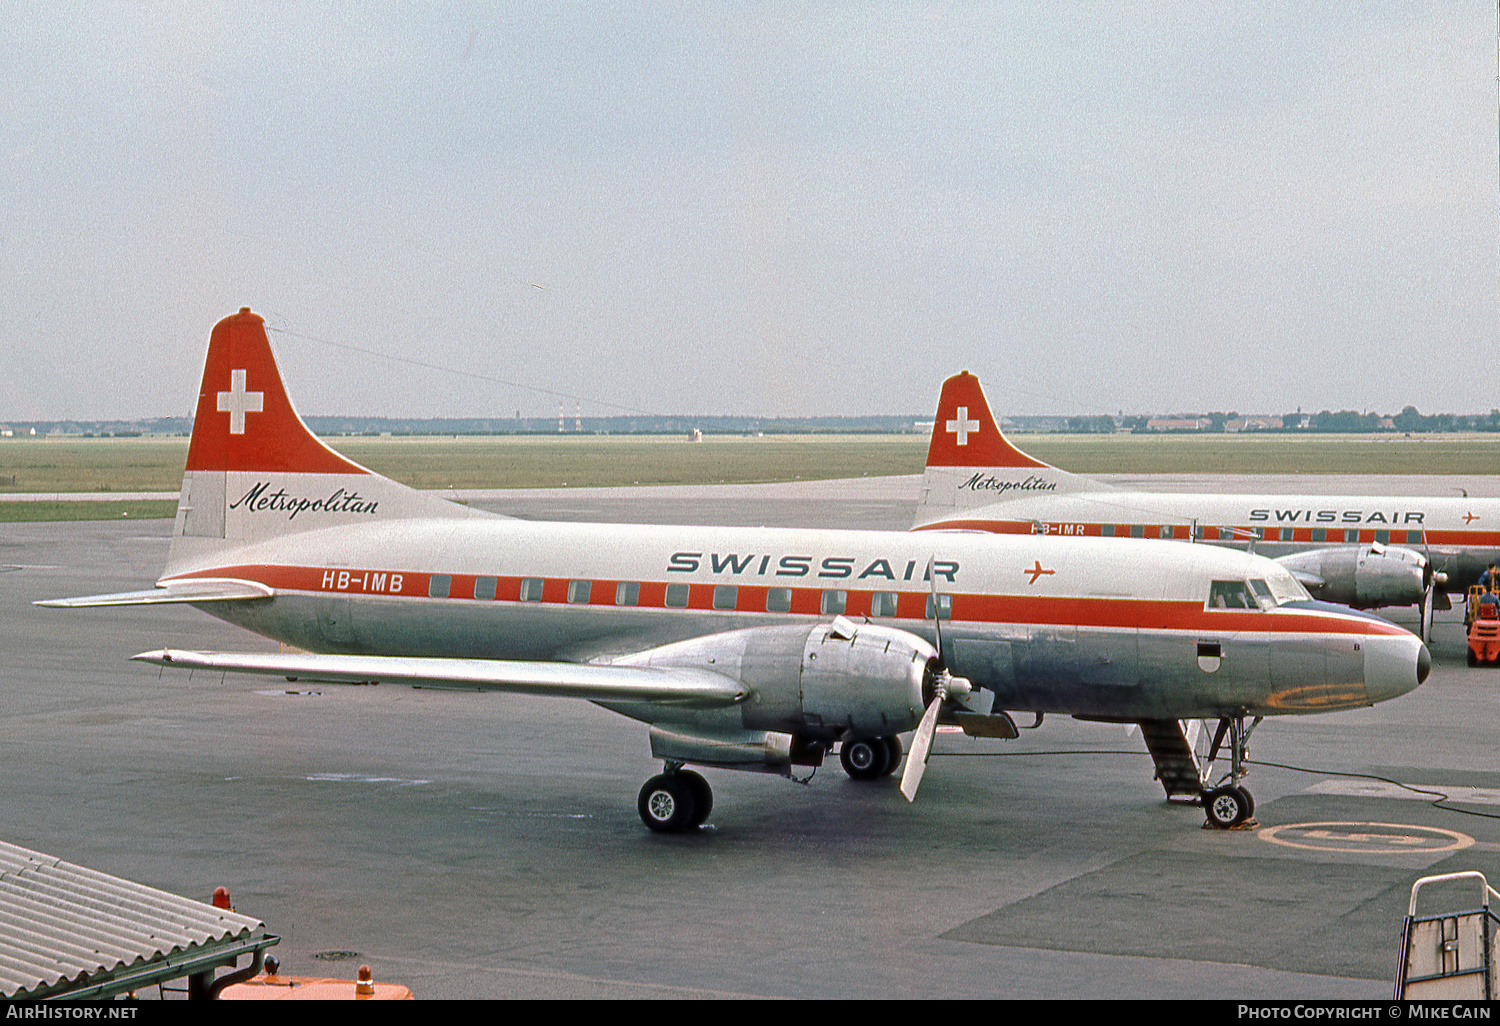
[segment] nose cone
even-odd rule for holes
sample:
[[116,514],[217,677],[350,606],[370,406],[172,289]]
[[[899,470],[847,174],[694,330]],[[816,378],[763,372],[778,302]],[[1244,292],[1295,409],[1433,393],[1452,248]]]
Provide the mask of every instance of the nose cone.
[[1373,704],[1393,698],[1413,690],[1426,680],[1431,670],[1431,656],[1426,646],[1414,634],[1368,636],[1364,642],[1365,662],[1365,682],[1369,702]]

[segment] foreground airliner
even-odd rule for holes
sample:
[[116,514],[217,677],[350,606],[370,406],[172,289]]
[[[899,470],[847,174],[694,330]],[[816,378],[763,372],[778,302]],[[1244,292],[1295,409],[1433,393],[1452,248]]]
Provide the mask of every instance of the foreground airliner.
[[[1427,648],[1410,633],[1377,618],[1314,602],[1289,571],[1259,556],[1210,547],[1081,538],[524,522],[491,515],[416,492],[351,462],[313,436],[289,403],[260,317],[243,308],[212,330],[167,568],[153,589],[43,603],[62,607],[186,603],[305,652],[276,653],[146,652],[133,658],[167,667],[242,672],[330,682],[392,682],[582,698],[649,725],[650,749],[665,765],[639,792],[638,813],[653,831],[677,831],[702,824],[712,805],[710,786],[686,765],[792,774],[793,767],[818,765],[836,744],[849,775],[870,780],[895,772],[903,754],[899,734],[915,730],[900,789],[913,799],[940,719],[976,736],[1016,737],[1010,710],[1143,724],[1169,792],[1201,796],[1213,825],[1231,826],[1248,818],[1254,804],[1240,783],[1249,731],[1262,716],[1357,708],[1418,687],[1431,667]],[[1177,723],[1187,718],[1216,718],[1229,739],[1230,773],[1208,790]]]
[[1245,548],[1278,560],[1318,598],[1362,609],[1416,604],[1422,611],[1422,637],[1429,636],[1433,608],[1450,609],[1447,589],[1466,589],[1500,553],[1500,500],[1491,498],[1173,493],[1122,489],[1053,467],[1017,449],[1000,431],[978,379],[965,371],[944,382],[921,489],[915,527],[1017,534],[1193,540]]

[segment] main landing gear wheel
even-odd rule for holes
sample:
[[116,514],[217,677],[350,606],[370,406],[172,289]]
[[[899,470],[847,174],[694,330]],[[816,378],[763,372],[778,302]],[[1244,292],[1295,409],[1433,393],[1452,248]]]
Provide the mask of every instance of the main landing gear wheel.
[[684,770],[677,773],[678,777],[687,783],[692,792],[693,802],[693,813],[689,823],[692,828],[700,827],[706,822],[713,807],[713,793],[707,780],[696,772]]
[[887,776],[895,774],[901,764],[904,753],[900,738],[896,735],[890,735],[883,738],[888,752],[888,762],[885,772]]
[[642,820],[652,831],[661,833],[680,832],[699,826],[705,821],[712,806],[712,795],[707,781],[696,773],[679,771],[664,773],[649,779],[640,791],[638,802],[638,810]]
[[854,780],[874,780],[887,774],[891,767],[891,750],[885,738],[867,738],[853,741],[846,741],[841,745],[840,760],[846,773]]
[[1230,785],[1212,790],[1204,794],[1203,799],[1208,825],[1218,829],[1230,829],[1240,825],[1250,818],[1254,810],[1253,799],[1247,790],[1237,785]]

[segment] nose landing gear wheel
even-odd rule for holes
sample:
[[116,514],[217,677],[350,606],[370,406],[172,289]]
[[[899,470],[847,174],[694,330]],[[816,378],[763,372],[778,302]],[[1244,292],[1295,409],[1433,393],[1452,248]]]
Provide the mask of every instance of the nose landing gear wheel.
[[885,775],[890,767],[891,752],[884,738],[868,738],[843,743],[840,754],[841,764],[848,775],[855,780],[873,780]]
[[1248,791],[1236,785],[1230,785],[1209,791],[1202,796],[1208,825],[1217,829],[1230,829],[1240,825],[1250,818],[1254,810],[1253,800]]
[[638,800],[638,810],[643,823],[655,833],[681,832],[697,824],[693,821],[696,813],[693,784],[683,778],[690,774],[666,773],[649,779],[641,789]]

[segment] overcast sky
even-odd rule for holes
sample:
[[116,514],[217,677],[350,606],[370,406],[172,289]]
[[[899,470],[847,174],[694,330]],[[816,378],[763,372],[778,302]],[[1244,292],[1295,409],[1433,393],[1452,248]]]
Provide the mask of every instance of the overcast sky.
[[[0,420],[188,415],[212,323],[246,304],[267,318],[294,401],[304,414],[555,416],[559,392],[581,397],[585,416],[633,411],[796,415],[929,412],[945,375],[973,369],[1001,414],[1321,409],[1486,411],[1500,404],[1500,306],[1495,5],[1479,2],[777,4],[267,4],[180,2],[8,5],[0,33]],[[327,343],[391,354],[529,388],[363,355]]]

